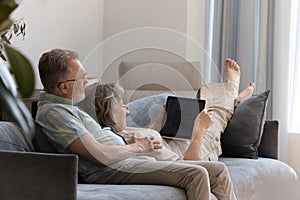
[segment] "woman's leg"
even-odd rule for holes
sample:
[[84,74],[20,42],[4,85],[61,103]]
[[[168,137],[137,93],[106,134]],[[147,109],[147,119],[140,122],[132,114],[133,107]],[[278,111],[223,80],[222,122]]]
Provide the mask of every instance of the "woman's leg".
[[237,87],[233,84],[226,83],[222,84],[212,84],[201,87],[201,99],[205,99],[207,103],[206,102],[206,107],[212,119],[212,125],[208,128],[204,137],[201,153],[201,160],[218,160],[219,155],[222,153],[221,148],[220,140],[221,134],[224,130],[228,122],[232,115],[234,108],[234,102],[237,96]]
[[[237,90],[235,85],[230,83],[226,83],[224,84],[212,84],[206,85],[201,88],[203,98],[207,100],[207,106],[208,112],[211,117],[212,124],[203,114],[202,117],[198,116],[199,119],[198,122],[203,122],[204,124],[196,124],[197,119],[196,117],[193,133],[193,137],[189,144],[185,140],[185,144],[183,141],[173,141],[169,144],[174,152],[176,148],[181,147],[180,152],[186,152],[180,155],[186,160],[217,160],[219,155],[221,154],[220,138],[228,122],[232,115],[234,107],[234,102],[241,101],[252,96],[255,87],[254,83],[250,83],[248,87],[239,94],[236,99]],[[209,126],[209,128],[204,126],[205,124]]]
[[227,124],[233,113],[234,109],[234,104],[235,100],[238,96],[239,85],[240,75],[240,69],[238,65],[233,60],[227,59],[225,65],[226,83],[207,84],[201,87],[200,92],[200,98],[206,100],[206,107],[212,119],[212,125],[208,129],[204,137],[201,154],[201,160],[218,160],[219,155],[222,153],[221,148],[220,140],[221,134],[224,130]]
[[226,127],[228,122],[232,116],[236,103],[252,96],[254,91],[255,85],[254,83],[250,83],[242,92],[238,94],[239,86],[240,73],[240,69],[236,62],[232,61],[234,60],[227,59],[225,65],[225,74],[228,82],[221,84],[209,84],[201,87],[200,98],[206,100],[206,107],[208,111],[212,118],[213,123],[211,127],[207,131],[204,137],[204,141],[202,147],[201,156],[201,160],[218,160],[219,155],[222,153],[220,141],[221,135],[224,131]]

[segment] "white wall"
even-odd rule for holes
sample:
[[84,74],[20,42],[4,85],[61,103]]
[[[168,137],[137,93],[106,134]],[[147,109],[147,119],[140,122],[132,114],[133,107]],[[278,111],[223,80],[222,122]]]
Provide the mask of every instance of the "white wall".
[[[205,0],[145,0],[88,0],[84,1],[78,0],[27,0],[22,2],[13,15],[14,19],[24,18],[27,25],[25,40],[14,39],[13,43],[17,47],[24,53],[25,53],[35,67],[36,75],[36,88],[43,88],[38,77],[37,66],[38,60],[41,54],[46,51],[56,47],[74,50],[79,53],[80,58],[88,72],[88,76],[99,77],[104,69],[103,64],[103,51],[107,52],[112,49],[100,49],[103,45],[103,41],[122,32],[143,27],[159,27],[173,31],[179,34],[187,35],[198,43],[202,44],[204,37],[202,29],[204,29],[204,4]],[[177,59],[172,54],[152,53],[149,59],[156,58],[162,60]],[[182,51],[186,51],[186,43],[179,44],[179,41],[177,45]],[[135,54],[128,58],[140,57],[140,59],[145,59],[145,55],[141,52],[140,55]],[[157,39],[147,35],[149,41]]]
[[[133,38],[127,37],[121,41],[118,45],[111,45],[104,50],[105,54],[103,58],[112,57],[112,59],[105,63],[105,75],[105,81],[114,80],[118,75],[117,68],[121,60],[134,60],[145,61],[149,60],[170,61],[176,61],[191,57],[192,53],[187,50],[188,47],[187,40],[192,40],[202,46],[204,38],[204,20],[205,0],[128,0],[104,0],[104,37],[106,41],[117,40],[116,38],[129,34],[133,35],[136,34]],[[149,33],[152,30],[136,33],[141,29],[145,30],[150,27],[155,28],[157,33],[161,27],[161,34]],[[108,55],[106,54],[115,53],[120,50],[118,55]],[[153,47],[152,51],[149,47]],[[112,52],[111,49],[116,49]],[[123,49],[122,53],[120,49]],[[188,37],[192,39],[187,39]]]
[[187,17],[187,29],[186,31],[188,36],[192,38],[196,41],[201,45],[204,45],[205,33],[204,28],[205,30],[205,23],[206,11],[205,13],[206,7],[205,0],[188,0],[187,10],[188,8]]
[[[103,0],[87,0],[83,1],[79,0],[25,0],[13,14],[13,19],[18,19],[23,18],[27,24],[25,40],[21,41],[18,39],[13,42],[21,51],[25,53],[35,67],[36,73],[36,88],[43,88],[38,78],[37,65],[40,55],[44,52],[54,48],[59,48],[70,49],[78,52],[81,60],[84,60],[94,46],[101,42],[103,38]],[[89,76],[95,74],[99,74],[99,69],[94,67],[86,67]],[[100,65],[95,63],[95,66]]]
[[107,38],[113,35],[126,30],[143,27],[160,27],[167,28],[181,32],[186,34],[187,24],[187,0],[104,0],[105,9],[104,14],[104,38]]
[[[205,39],[205,25],[206,11],[205,13],[206,7],[205,0],[188,0],[187,11],[188,9],[187,16],[187,27],[186,34],[189,38],[191,42],[192,39],[199,47],[200,48],[205,52],[201,52],[201,53],[205,53],[206,52],[205,44],[206,44]],[[194,48],[190,46],[189,47],[190,43],[189,41],[187,44],[187,55],[188,59],[192,61],[199,59],[199,55],[198,57],[199,52],[192,49],[194,49]]]

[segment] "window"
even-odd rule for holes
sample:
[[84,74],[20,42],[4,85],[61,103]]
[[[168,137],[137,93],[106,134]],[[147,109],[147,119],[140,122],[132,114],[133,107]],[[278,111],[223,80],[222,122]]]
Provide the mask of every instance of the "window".
[[300,120],[299,122],[300,116],[300,74],[300,3],[298,3],[298,0],[292,0],[291,24],[290,47],[290,73],[289,75],[290,79],[289,86],[289,105],[288,109],[289,109],[288,131],[292,133],[300,133]]

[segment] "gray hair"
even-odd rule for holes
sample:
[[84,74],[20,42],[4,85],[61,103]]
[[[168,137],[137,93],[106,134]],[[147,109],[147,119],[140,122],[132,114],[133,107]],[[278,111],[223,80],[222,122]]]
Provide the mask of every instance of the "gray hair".
[[68,68],[68,63],[70,60],[74,60],[78,59],[78,54],[75,52],[68,50],[58,49],[54,49],[50,51],[43,54],[39,60],[38,68],[39,70],[40,79],[43,85],[45,90],[48,92],[53,92],[57,89],[57,85],[61,79],[65,77],[71,72],[69,66]]

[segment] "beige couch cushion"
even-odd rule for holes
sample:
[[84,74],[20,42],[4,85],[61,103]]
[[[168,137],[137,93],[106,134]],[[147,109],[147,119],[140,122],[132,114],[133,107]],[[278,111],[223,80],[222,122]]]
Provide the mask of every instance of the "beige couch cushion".
[[126,61],[122,61],[119,66],[119,78],[120,84],[124,87],[125,91],[125,96],[124,101],[129,102],[139,98],[151,95],[156,94],[167,92],[171,92],[178,96],[195,97],[198,90],[203,83],[203,78],[201,74],[203,74],[203,70],[201,68],[199,63],[187,62],[180,61],[176,62],[160,62]]

